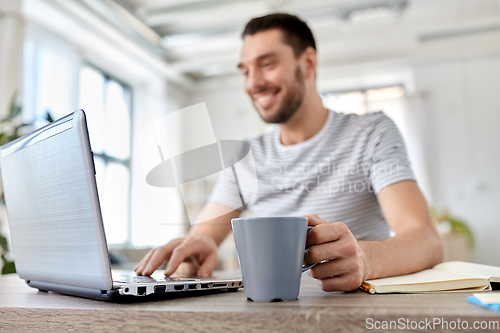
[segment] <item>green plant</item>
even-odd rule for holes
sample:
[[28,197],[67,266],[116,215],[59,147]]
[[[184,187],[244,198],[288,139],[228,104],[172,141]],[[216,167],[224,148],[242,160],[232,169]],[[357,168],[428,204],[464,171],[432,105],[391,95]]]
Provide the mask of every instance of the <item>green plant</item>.
[[[3,145],[16,139],[20,136],[19,131],[24,127],[30,124],[21,123],[20,125],[16,123],[16,119],[21,113],[21,107],[16,104],[16,94],[14,94],[10,103],[8,112],[7,116],[0,120],[0,145]],[[0,233],[0,253],[2,261],[2,268],[1,273],[4,274],[15,273],[16,271],[14,262],[8,260],[5,255],[8,251],[8,245],[7,238]],[[4,204],[4,198],[2,190],[1,199],[1,204]]]
[[[21,114],[22,108],[16,102],[16,97],[17,93],[15,93],[12,98],[10,103],[7,116],[0,120],[0,145],[3,145],[17,139],[22,135],[20,132],[25,127],[31,126],[31,123],[23,123],[18,119]],[[1,274],[15,273],[16,271],[14,262],[8,260],[5,255],[9,252],[7,238],[0,233],[0,254],[2,262],[0,267],[2,267]],[[47,111],[45,119],[49,122],[53,122],[53,119],[48,111]],[[0,205],[5,205],[3,190],[0,196]]]
[[8,246],[6,237],[1,234],[0,235],[0,247],[2,263],[3,268],[2,266],[1,274],[6,274],[15,273],[16,271],[14,262],[10,261],[5,257],[5,253],[9,252],[8,251]]
[[433,211],[433,216],[437,223],[445,223],[449,224],[449,228],[451,232],[455,232],[463,235],[467,240],[471,249],[473,249],[475,245],[474,235],[469,227],[466,222],[450,214],[449,210],[445,210],[440,212]]

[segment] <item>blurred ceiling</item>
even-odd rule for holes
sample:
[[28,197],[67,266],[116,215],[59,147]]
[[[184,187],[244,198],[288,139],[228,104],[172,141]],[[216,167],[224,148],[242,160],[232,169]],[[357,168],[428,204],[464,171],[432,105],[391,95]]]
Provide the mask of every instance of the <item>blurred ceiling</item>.
[[298,15],[309,24],[317,40],[320,66],[334,66],[381,60],[423,58],[441,54],[445,56],[459,50],[474,52],[478,49],[491,49],[500,52],[500,0],[290,0],[76,0],[89,8],[163,57],[179,72],[196,80],[210,77],[235,74],[241,42],[240,34],[247,21],[251,18],[273,12],[286,12]]

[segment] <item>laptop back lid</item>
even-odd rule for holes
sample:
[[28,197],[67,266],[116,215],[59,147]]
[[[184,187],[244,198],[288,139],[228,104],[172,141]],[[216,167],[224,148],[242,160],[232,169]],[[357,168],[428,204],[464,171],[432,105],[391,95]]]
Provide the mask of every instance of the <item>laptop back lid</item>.
[[73,113],[1,147],[0,152],[0,166],[15,263],[18,274],[22,279],[103,290],[112,289],[111,271],[95,180],[93,158],[89,141],[84,110],[78,110]]

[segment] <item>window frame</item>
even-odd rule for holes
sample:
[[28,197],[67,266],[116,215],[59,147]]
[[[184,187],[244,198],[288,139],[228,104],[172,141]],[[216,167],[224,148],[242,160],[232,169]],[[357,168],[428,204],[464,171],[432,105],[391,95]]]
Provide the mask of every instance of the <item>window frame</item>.
[[[99,153],[92,151],[93,158],[97,157],[102,159],[105,166],[110,162],[123,165],[128,169],[129,173],[128,181],[126,233],[125,241],[122,243],[111,244],[107,241],[108,248],[132,248],[132,220],[131,216],[132,206],[132,190],[133,172],[132,168],[133,150],[133,113],[134,92],[131,85],[113,75],[109,74],[98,66],[88,61],[82,61],[78,73],[78,80],[80,80],[80,73],[86,66],[96,71],[102,75],[104,79],[103,103],[106,103],[107,96],[107,92],[106,92],[109,82],[113,81],[121,85],[124,90],[125,103],[127,103],[130,120],[130,129],[129,141],[130,153],[127,159],[120,159],[107,154],[105,152]],[[80,93],[80,88],[78,85],[78,93]],[[125,89],[127,93],[125,95]]]
[[[367,95],[367,91],[371,90],[375,90],[389,88],[393,88],[398,87],[402,88],[404,93],[401,97],[405,97],[408,91],[404,84],[400,83],[399,84],[381,85],[376,85],[368,87],[349,89],[333,90],[320,93],[321,98],[325,98],[329,95],[338,95],[352,93],[360,93],[363,99],[363,106],[365,113],[363,114],[367,114],[374,111],[369,110],[369,105],[370,101],[368,99]],[[343,110],[339,110],[331,109],[338,113],[344,113]],[[327,104],[326,107],[330,107]]]

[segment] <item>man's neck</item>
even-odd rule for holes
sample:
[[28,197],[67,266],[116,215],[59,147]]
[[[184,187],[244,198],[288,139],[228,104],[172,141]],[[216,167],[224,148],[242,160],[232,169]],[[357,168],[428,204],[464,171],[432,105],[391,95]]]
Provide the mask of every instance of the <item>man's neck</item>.
[[318,94],[317,93],[309,99],[305,98],[302,104],[292,117],[285,123],[280,124],[280,140],[283,145],[290,145],[299,143],[309,139],[321,130],[327,119],[329,111],[324,107]]

